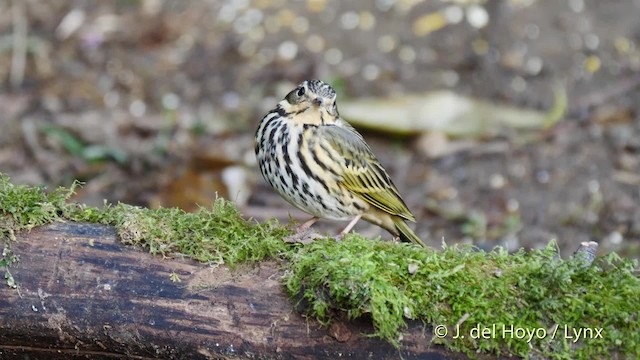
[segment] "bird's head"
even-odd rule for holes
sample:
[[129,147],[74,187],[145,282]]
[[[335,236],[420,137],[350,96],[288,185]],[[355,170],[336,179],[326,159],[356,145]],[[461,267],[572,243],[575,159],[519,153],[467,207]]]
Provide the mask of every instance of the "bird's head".
[[313,124],[329,124],[334,122],[339,118],[336,101],[336,92],[330,85],[318,80],[305,80],[289,93],[279,104],[291,117],[295,122]]

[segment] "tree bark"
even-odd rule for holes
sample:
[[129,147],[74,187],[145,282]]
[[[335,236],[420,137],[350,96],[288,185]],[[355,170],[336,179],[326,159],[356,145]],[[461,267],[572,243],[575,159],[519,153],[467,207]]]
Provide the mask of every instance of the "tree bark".
[[[326,328],[294,311],[294,302],[285,294],[281,281],[282,272],[276,263],[268,261],[231,270],[224,266],[213,266],[180,259],[166,259],[120,243],[113,227],[82,223],[66,222],[52,224],[21,233],[11,249],[20,259],[10,270],[19,288],[12,289],[3,284],[0,293],[0,358],[9,359],[72,359],[225,359],[229,358],[326,359],[425,359],[464,358],[461,354],[447,352],[443,347],[430,345],[431,331],[420,323],[413,323],[406,332],[400,349],[396,349],[385,341],[365,336],[373,331],[370,320],[342,321]],[[170,274],[177,274],[181,281],[171,281]]]

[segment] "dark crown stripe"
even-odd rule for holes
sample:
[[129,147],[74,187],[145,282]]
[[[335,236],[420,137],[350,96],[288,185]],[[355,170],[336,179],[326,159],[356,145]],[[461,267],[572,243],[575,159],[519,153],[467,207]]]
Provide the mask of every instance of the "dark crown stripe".
[[319,80],[308,80],[307,85],[310,90],[317,95],[327,98],[335,98],[336,94],[335,90],[329,85]]

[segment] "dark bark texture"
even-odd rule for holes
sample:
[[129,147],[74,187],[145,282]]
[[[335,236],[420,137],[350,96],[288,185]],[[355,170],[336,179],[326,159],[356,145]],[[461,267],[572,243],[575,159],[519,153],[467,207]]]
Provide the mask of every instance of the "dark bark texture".
[[[430,345],[431,331],[418,323],[413,323],[404,335],[401,349],[396,349],[385,341],[365,336],[373,331],[370,320],[338,321],[328,328],[305,318],[293,308],[294,302],[285,294],[281,281],[282,271],[271,261],[232,270],[224,266],[213,266],[180,259],[166,259],[120,243],[113,227],[90,224],[66,222],[52,224],[21,233],[10,248],[20,259],[10,269],[18,286],[17,290],[4,286],[0,291],[0,359],[216,359],[239,358],[266,359],[433,359],[465,358],[460,354],[447,352],[443,347]],[[171,281],[171,274],[177,274],[181,281]]]

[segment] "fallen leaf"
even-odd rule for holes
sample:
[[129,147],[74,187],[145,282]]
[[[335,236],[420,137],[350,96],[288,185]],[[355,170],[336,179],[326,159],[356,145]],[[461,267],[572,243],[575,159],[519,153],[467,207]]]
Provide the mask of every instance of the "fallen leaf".
[[385,98],[365,98],[343,102],[340,107],[340,114],[355,126],[393,133],[406,135],[429,132],[438,132],[455,137],[476,138],[480,137],[484,138],[498,135],[506,128],[521,130],[547,129],[560,121],[566,112],[567,100],[564,90],[558,87],[555,93],[555,103],[551,110],[546,112],[494,103],[463,96],[447,90],[418,94],[406,94]]

